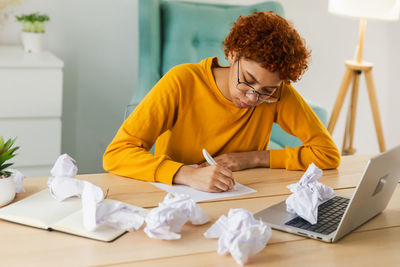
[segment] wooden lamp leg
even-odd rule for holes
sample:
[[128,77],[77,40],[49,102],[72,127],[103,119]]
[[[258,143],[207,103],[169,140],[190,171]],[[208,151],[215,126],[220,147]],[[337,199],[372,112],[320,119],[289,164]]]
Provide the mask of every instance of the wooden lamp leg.
[[380,152],[382,152],[386,151],[386,148],[383,133],[381,121],[379,113],[378,105],[376,96],[374,83],[373,81],[372,70],[367,70],[369,71],[365,71],[365,76],[367,88],[373,117],[377,136]]
[[351,103],[350,102],[348,113],[347,111],[346,120],[344,134],[343,138],[342,149],[342,155],[344,155],[347,148],[349,144],[349,138],[350,120],[351,116],[350,111],[349,113]]
[[356,151],[354,147],[353,146],[353,141],[355,125],[357,105],[358,100],[359,84],[360,77],[361,71],[354,70],[354,75],[352,91],[351,98],[349,106],[348,116],[346,124],[345,135],[343,143],[342,155],[351,155],[355,153]]
[[338,118],[348,90],[351,81],[354,75],[354,72],[348,68],[347,67],[339,90],[334,106],[333,110],[331,114],[327,129],[328,129],[329,133],[332,134],[336,124]]

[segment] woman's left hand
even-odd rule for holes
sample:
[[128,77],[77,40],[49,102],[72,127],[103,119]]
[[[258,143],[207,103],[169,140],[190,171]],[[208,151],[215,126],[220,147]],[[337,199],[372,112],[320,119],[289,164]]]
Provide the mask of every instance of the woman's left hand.
[[[233,171],[237,171],[251,168],[262,167],[269,167],[269,151],[251,151],[249,152],[236,152],[224,154],[218,156],[214,158],[218,165],[220,165]],[[204,162],[198,166],[201,167],[209,166],[208,162]]]

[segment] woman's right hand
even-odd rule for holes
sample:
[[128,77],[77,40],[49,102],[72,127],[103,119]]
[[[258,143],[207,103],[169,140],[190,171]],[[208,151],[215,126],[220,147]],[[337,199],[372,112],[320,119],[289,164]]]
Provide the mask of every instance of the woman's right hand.
[[227,191],[233,188],[235,184],[232,173],[232,171],[224,167],[217,165],[213,165],[205,167],[197,168],[185,165],[181,167],[175,175],[173,181],[174,184],[180,184],[187,185],[194,188],[202,191],[213,192],[220,192]]

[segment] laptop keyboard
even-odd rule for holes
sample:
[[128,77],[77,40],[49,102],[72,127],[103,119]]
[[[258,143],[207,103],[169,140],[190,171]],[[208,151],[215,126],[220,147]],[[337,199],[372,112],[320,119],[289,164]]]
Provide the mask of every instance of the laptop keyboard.
[[331,233],[336,230],[339,224],[347,206],[349,202],[349,199],[337,196],[321,204],[318,208],[318,222],[313,225],[308,222],[301,217],[297,217],[285,223],[287,225],[302,229],[327,235]]

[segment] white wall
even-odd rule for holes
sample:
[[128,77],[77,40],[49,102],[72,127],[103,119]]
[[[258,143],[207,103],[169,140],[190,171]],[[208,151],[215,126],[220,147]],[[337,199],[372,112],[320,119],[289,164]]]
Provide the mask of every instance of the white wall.
[[[121,123],[125,105],[129,100],[136,83],[137,75],[137,50],[138,46],[137,33],[137,18],[138,0],[26,0],[15,9],[17,14],[30,11],[38,11],[50,14],[51,20],[47,28],[47,47],[64,61],[63,140],[62,150],[72,156],[77,160],[80,173],[102,172],[101,158],[106,146],[111,140]],[[344,60],[353,58],[358,36],[358,20],[331,15],[327,10],[328,1],[314,0],[282,0],[287,18],[292,21],[312,51],[312,62],[307,73],[295,86],[304,97],[327,108],[331,112],[345,69]],[[400,58],[396,48],[400,47],[399,22],[368,21],[365,43],[364,58],[374,63],[374,75],[386,144],[389,149],[399,143],[400,127],[397,118],[400,107],[400,92],[397,82],[398,72],[396,63]],[[360,90],[355,136],[355,146],[358,153],[378,153],[378,147],[364,80],[362,80]],[[19,43],[19,26],[13,19],[0,27],[0,44],[12,44]],[[344,126],[344,116],[347,111],[347,103],[343,108],[333,136],[340,149]],[[252,3],[261,1],[219,0],[208,0],[204,2]]]
[[[15,14],[38,11],[49,14],[51,20],[47,28],[46,47],[64,61],[64,81],[62,129],[62,152],[67,153],[77,160],[79,173],[102,172],[102,154],[122,122],[125,106],[129,101],[136,83],[137,71],[137,17],[138,1],[128,0],[24,0],[22,4],[15,8]],[[0,44],[19,44],[20,25],[12,18],[0,28]]]

